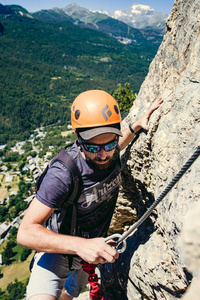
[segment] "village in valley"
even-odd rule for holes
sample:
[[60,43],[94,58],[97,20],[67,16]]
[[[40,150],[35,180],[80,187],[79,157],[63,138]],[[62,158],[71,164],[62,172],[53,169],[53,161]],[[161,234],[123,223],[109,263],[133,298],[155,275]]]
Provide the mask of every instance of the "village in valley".
[[[67,130],[62,132],[61,130],[53,129],[47,130],[42,127],[35,130],[28,141],[24,141],[18,142],[7,150],[7,158],[4,155],[7,145],[0,145],[0,154],[1,152],[0,161],[0,245],[9,236],[9,232],[13,227],[18,228],[25,211],[35,194],[35,183],[37,179],[57,151],[60,151],[58,149],[63,147],[73,139],[73,133],[69,124]],[[54,144],[60,144],[55,147],[50,141],[49,136],[53,136],[55,133],[56,130],[58,138],[54,140]],[[3,264],[1,253],[0,255],[0,264]],[[46,143],[51,143],[47,146],[45,146]],[[44,141],[47,137],[47,142]],[[27,143],[29,147],[27,148]]]

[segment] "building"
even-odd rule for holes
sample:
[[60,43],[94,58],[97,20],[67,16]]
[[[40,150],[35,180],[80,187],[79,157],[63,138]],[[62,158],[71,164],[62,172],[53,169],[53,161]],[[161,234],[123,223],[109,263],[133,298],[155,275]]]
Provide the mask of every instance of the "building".
[[5,178],[4,182],[7,183],[11,183],[13,180],[13,175],[10,175],[8,172],[5,177]]
[[3,172],[7,172],[8,169],[7,166],[4,165],[0,167],[0,170]]
[[11,224],[8,222],[6,221],[0,225],[0,239],[4,238],[8,232],[11,228]]

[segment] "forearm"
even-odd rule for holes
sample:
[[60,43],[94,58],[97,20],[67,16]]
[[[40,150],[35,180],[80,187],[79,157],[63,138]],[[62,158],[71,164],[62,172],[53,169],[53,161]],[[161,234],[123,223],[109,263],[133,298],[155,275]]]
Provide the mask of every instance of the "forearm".
[[35,197],[32,201],[21,223],[18,231],[17,240],[18,243],[28,248],[43,252],[51,253],[70,254],[78,255],[84,260],[90,263],[98,264],[99,263],[105,263],[105,261],[112,262],[118,257],[118,253],[111,247],[105,243],[104,238],[98,238],[88,239],[56,233],[50,230],[43,226],[46,221],[53,213],[54,209],[43,204]]
[[132,128],[134,132],[131,132],[130,128],[128,127],[122,131],[123,137],[121,137],[119,138],[119,142],[120,150],[123,150],[133,139],[136,135],[138,131],[142,128],[139,122],[139,121],[134,122],[136,123],[131,124],[131,128]]
[[17,239],[18,243],[26,247],[39,251],[53,253],[64,253],[75,254],[77,250],[80,241],[73,237],[67,236],[60,234],[58,234],[50,230],[43,226],[48,218],[50,217],[54,210],[54,209],[42,204],[42,203],[36,199],[38,198],[34,198],[25,214],[18,230]]
[[[142,130],[140,129],[148,130],[148,125],[149,119],[152,114],[155,110],[159,108],[163,101],[162,97],[154,101],[151,106],[145,114],[141,117],[136,122],[131,124],[132,131],[130,128],[129,127],[125,129],[122,133],[123,133],[123,137],[120,137],[119,142],[120,150],[123,150],[132,140],[138,131]],[[136,131],[134,132],[130,132],[133,131]]]
[[81,256],[80,257],[84,260],[89,263],[95,264],[104,263],[107,261],[111,263],[115,261],[116,258],[118,258],[118,254],[115,250],[105,243],[104,238],[100,238],[88,239],[60,234],[55,233],[38,224],[39,225],[29,226],[26,230],[23,226],[19,228],[17,242],[27,247],[41,252],[51,253],[70,254]]
[[17,242],[22,245],[28,248],[43,252],[51,253],[72,254],[77,254],[78,248],[80,247],[82,238],[74,237],[61,234],[58,234],[48,229],[40,224],[35,224],[29,225],[26,229],[26,226],[22,224],[19,229],[18,231]]

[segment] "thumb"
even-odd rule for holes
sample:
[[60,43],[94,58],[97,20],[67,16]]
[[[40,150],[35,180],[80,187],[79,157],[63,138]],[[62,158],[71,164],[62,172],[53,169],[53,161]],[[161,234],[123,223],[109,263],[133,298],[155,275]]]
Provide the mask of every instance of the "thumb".
[[144,125],[143,129],[147,131],[149,130],[149,126],[147,125],[148,124]]

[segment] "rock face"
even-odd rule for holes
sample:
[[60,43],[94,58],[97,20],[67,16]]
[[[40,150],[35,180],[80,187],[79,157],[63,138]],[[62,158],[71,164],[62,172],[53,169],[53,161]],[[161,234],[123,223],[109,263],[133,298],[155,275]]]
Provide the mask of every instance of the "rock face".
[[200,202],[196,202],[185,216],[182,231],[179,238],[179,244],[180,254],[183,260],[186,264],[190,271],[193,273],[194,277],[192,281],[191,285],[188,289],[187,293],[183,295],[183,300],[200,299],[200,217],[199,219],[200,211]]
[[[140,217],[170,182],[196,149],[200,141],[200,0],[176,0],[166,23],[166,32],[157,54],[150,66],[148,74],[129,114],[123,123],[124,127],[142,115],[156,98],[161,97],[165,100],[161,107],[151,116],[148,134],[141,133],[138,139],[124,152],[123,183],[117,205],[116,213],[113,218],[110,232],[123,232]],[[108,264],[100,267],[103,274],[102,287],[105,299],[128,299],[132,300],[147,299],[174,299],[181,298],[192,281],[191,287],[199,286],[197,277],[200,272],[200,267],[198,262],[198,272],[185,263],[189,258],[183,259],[181,252],[188,242],[177,243],[184,224],[184,216],[196,202],[200,209],[200,156],[174,187],[157,207],[151,215],[127,241],[127,249],[114,264]],[[200,241],[193,249],[193,259],[199,260],[200,248]],[[184,299],[200,299],[200,292],[194,297]],[[194,233],[199,239],[199,235]]]

